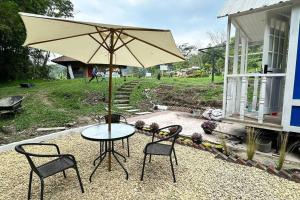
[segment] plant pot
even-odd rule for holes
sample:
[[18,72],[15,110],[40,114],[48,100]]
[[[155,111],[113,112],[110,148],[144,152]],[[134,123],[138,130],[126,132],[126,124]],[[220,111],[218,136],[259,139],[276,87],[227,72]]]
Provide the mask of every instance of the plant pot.
[[203,129],[206,134],[212,134],[212,130],[208,129]]
[[258,151],[262,152],[267,153],[271,152],[272,141],[268,140],[257,140],[257,142],[256,147]]
[[193,143],[198,144],[198,145],[202,143],[202,140],[193,140]]

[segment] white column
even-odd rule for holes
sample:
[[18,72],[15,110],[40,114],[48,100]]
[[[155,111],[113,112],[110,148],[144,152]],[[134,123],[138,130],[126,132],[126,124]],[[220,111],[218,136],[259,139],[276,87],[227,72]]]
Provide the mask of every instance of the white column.
[[70,78],[70,79],[74,79],[74,76],[71,65],[68,65],[68,71]]
[[[233,70],[233,74],[238,74],[238,70],[239,56],[239,52],[240,34],[240,30],[237,26],[236,28],[235,38],[234,53]],[[233,89],[232,96],[232,101],[233,107],[232,109],[234,113],[238,112],[239,110],[239,97],[237,97],[238,87],[237,89],[238,83],[240,78],[238,76],[237,78],[233,78],[232,83],[232,91]]]
[[224,80],[223,97],[223,116],[224,118],[227,114],[227,108],[229,104],[229,101],[227,101],[227,88],[228,82],[227,78],[228,72],[229,61],[230,45],[230,41],[231,25],[231,21],[229,17],[228,18],[227,29],[227,33],[226,50],[225,58],[224,75]]
[[246,87],[247,81],[247,79],[244,75],[242,78],[241,91],[240,106],[240,119],[243,120],[244,120],[245,111],[245,107],[246,97],[247,99],[246,95],[247,85]]
[[256,110],[257,101],[258,95],[257,97],[258,93],[258,87],[259,79],[256,75],[254,79],[254,88],[253,92],[252,107],[252,112],[255,112]]
[[264,106],[265,102],[266,88],[267,79],[264,75],[264,77],[262,77],[261,84],[260,95],[259,104],[258,119],[258,123],[263,123],[264,115]]
[[228,84],[227,87],[226,102],[226,111],[225,116],[227,117],[231,115],[232,113],[232,102],[231,104],[232,100],[232,78],[228,78],[227,80]]

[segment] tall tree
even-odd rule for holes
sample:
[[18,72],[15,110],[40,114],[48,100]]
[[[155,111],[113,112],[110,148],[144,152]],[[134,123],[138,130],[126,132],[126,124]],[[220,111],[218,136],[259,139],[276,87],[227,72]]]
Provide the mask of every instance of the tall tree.
[[[0,81],[29,78],[31,72],[30,70],[36,71],[36,68],[29,68],[34,63],[39,63],[41,66],[48,62],[44,60],[49,58],[49,53],[44,53],[40,51],[31,50],[22,46],[26,36],[26,32],[23,24],[17,12],[27,12],[58,17],[71,17],[73,14],[73,5],[70,0],[1,0],[0,3],[0,71],[1,69],[0,77]],[[34,61],[36,58],[41,59],[43,58],[42,62],[38,62]],[[28,55],[32,55],[30,60]]]

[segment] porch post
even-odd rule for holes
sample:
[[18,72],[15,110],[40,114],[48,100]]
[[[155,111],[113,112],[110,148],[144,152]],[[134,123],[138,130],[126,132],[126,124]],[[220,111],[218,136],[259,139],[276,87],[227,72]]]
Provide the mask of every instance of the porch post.
[[258,119],[258,123],[263,123],[264,115],[264,106],[265,102],[266,90],[266,86],[267,80],[266,76],[263,76],[261,82],[260,97],[259,102]]
[[223,119],[226,116],[228,116],[228,113],[226,112],[230,111],[226,109],[229,102],[227,100],[227,95],[228,97],[227,90],[228,81],[227,77],[228,73],[229,59],[230,47],[230,43],[231,25],[231,20],[229,16],[228,18],[227,29],[227,33],[226,50],[225,58],[224,75],[224,80],[223,97],[223,105],[222,103],[223,109]]
[[254,81],[254,88],[253,92],[252,107],[252,112],[255,112],[256,110],[257,103],[258,93],[258,88],[259,80],[258,76],[255,76]]

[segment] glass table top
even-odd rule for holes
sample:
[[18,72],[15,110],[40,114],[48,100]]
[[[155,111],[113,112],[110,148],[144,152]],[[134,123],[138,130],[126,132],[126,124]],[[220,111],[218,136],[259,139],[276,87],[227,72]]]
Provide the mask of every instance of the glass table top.
[[115,140],[125,138],[130,136],[135,133],[135,128],[132,126],[127,124],[121,123],[112,123],[111,126],[111,134],[109,134],[108,129],[108,124],[101,124],[92,126],[87,128],[83,130],[81,134],[85,139],[98,141],[105,140]]

